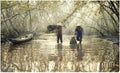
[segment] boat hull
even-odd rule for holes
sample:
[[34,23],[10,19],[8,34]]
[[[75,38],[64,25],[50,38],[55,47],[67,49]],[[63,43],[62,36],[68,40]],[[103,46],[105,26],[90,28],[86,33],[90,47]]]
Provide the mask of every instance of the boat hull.
[[24,43],[29,41],[33,39],[33,34],[28,34],[21,36],[22,37],[14,38],[9,39],[12,43],[17,44]]

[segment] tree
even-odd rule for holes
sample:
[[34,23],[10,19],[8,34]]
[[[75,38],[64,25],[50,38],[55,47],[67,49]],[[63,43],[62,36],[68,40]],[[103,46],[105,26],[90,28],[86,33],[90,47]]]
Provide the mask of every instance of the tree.
[[[114,32],[112,33],[117,33],[118,35],[119,31],[119,1],[109,1],[101,2],[103,1],[98,1],[101,8],[101,12],[103,13],[103,17],[105,17],[105,13],[107,13],[111,18],[113,22],[113,25],[112,23],[114,30]],[[109,23],[106,23],[106,25],[110,25]],[[106,21],[105,18],[104,20]],[[109,26],[107,26],[107,27],[108,27]]]

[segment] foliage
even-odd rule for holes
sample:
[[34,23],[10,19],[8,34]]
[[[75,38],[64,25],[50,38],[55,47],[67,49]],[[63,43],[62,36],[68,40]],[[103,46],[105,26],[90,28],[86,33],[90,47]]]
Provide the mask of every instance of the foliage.
[[[27,31],[32,32],[38,34],[41,32],[46,32],[47,26],[51,24],[57,24],[57,22],[62,22],[65,27],[67,28],[64,28],[68,31],[69,28],[70,32],[75,30],[74,29],[77,23],[83,24],[82,25],[84,29],[88,32],[85,33],[93,33],[105,35],[105,34],[109,35],[117,35],[118,37],[119,27],[118,19],[119,21],[118,13],[119,15],[119,2],[117,1],[62,1],[64,2],[56,1],[1,1],[1,27],[2,35],[4,32],[4,36],[7,36],[7,38],[11,37],[15,36],[13,37],[19,36],[19,34]],[[88,31],[92,29],[96,29],[93,31]],[[86,28],[86,27],[90,27],[91,28]],[[70,30],[71,29],[73,29],[74,30]],[[96,31],[98,32],[95,32]]]

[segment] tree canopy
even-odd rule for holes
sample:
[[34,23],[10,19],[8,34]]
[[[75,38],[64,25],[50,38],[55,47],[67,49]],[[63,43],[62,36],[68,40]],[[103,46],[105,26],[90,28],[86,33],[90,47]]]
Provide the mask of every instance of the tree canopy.
[[96,34],[104,36],[105,35],[117,35],[118,37],[119,29],[119,1],[116,0],[112,1],[31,1],[27,0],[29,1],[1,1],[1,32],[2,30],[1,34],[4,34],[5,37],[16,36],[17,36],[21,33],[28,31],[38,34],[42,32],[46,32],[47,30],[47,28],[46,27],[51,24],[56,24],[61,21],[64,27],[65,28],[64,33],[68,34],[72,34],[74,31],[74,29],[77,24],[81,24],[85,31],[85,34]]

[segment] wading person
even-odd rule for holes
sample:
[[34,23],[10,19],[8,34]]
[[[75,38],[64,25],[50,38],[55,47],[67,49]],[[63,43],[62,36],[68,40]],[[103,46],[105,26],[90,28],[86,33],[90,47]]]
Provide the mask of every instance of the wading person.
[[75,34],[77,39],[77,42],[78,40],[81,45],[82,39],[83,30],[82,27],[79,25],[77,25],[75,30]]
[[57,42],[58,44],[60,40],[61,44],[63,42],[62,39],[62,27],[61,23],[58,23],[56,28],[57,38]]

